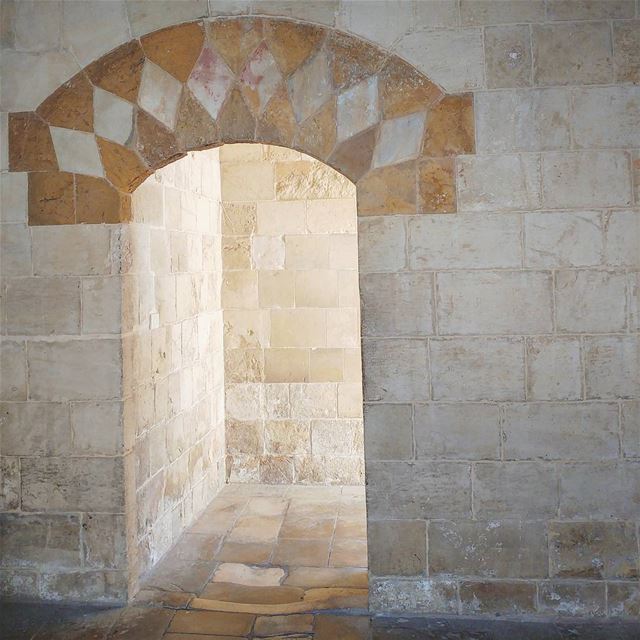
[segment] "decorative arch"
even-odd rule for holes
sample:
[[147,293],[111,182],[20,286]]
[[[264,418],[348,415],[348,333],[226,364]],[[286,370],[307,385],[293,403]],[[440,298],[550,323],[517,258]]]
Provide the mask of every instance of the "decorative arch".
[[29,225],[128,222],[131,215],[130,194],[150,173],[192,151],[235,142],[259,142],[291,147],[323,161],[351,179],[357,186],[358,215],[437,213],[456,211],[454,155],[474,153],[473,102],[471,94],[447,95],[435,84],[402,59],[357,38],[331,29],[287,20],[237,17],[191,22],[157,31],[126,43],[92,63],[46,98],[34,112],[12,113],[9,117],[9,170],[28,173]]

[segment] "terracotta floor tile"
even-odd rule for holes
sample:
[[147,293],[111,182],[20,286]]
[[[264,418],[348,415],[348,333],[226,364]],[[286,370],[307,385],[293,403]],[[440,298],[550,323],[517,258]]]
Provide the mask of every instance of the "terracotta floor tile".
[[271,557],[275,543],[260,543],[227,541],[221,547],[216,556],[217,560],[225,562],[251,564],[264,564],[268,562]]
[[283,569],[279,567],[270,567],[266,568],[249,566],[244,564],[236,563],[222,563],[216,570],[211,582],[227,582],[231,583],[257,587],[278,586],[284,578],[285,574]]
[[254,615],[243,613],[235,613],[204,611],[177,611],[167,631],[191,634],[209,634],[227,636],[245,636],[250,633],[255,619]]
[[275,548],[272,560],[274,565],[295,566],[326,566],[329,553],[330,540],[315,540],[293,539],[280,538]]
[[303,539],[330,539],[333,534],[335,523],[335,518],[322,518],[311,516],[298,517],[294,516],[286,516],[279,534],[280,538]]
[[366,540],[360,539],[350,539],[336,539],[333,544],[329,561],[329,566],[334,567],[367,567],[367,545]]
[[368,585],[368,573],[366,568],[359,568],[311,567],[296,567],[290,569],[287,577],[283,584],[288,585],[309,588],[337,587],[356,588],[366,589]]
[[276,616],[262,616],[257,619],[254,628],[254,637],[268,637],[276,635],[311,633],[313,629],[313,615],[309,614],[292,614],[294,615]]

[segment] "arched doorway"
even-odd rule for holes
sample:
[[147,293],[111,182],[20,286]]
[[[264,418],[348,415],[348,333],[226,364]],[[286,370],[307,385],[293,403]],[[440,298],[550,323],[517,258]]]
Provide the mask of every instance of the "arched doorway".
[[[365,435],[368,461],[385,460],[392,444],[411,448],[411,434],[368,430],[390,406],[420,399],[425,356],[424,327],[397,330],[383,299],[388,277],[407,268],[405,215],[456,211],[454,155],[474,152],[472,97],[446,95],[433,83],[401,59],[353,37],[330,29],[279,19],[232,18],[178,25],[132,41],[96,60],[45,100],[35,112],[9,114],[10,170],[28,173],[29,222],[38,237],[38,275],[54,275],[68,269],[90,274],[119,276],[136,270],[137,261],[145,259],[131,216],[131,192],[150,174],[191,150],[204,149],[230,142],[264,142],[297,149],[328,164],[356,183],[361,272],[368,272],[364,321],[369,339],[364,351],[365,391]],[[81,512],[68,526],[82,528],[92,512],[107,513],[99,525],[116,539],[127,539],[130,550],[136,524],[124,497],[136,464],[125,429],[123,370],[151,366],[151,344],[127,341],[117,321],[104,336],[103,327],[63,342],[45,341],[31,348],[31,399],[83,404],[102,420],[101,436],[110,430],[113,442],[105,447],[91,431],[84,452],[31,462],[27,471],[35,488],[22,504],[28,509]],[[54,571],[46,594],[38,587],[38,595],[68,599],[119,600],[136,590],[137,573],[123,554],[114,565]],[[399,314],[423,306],[425,291],[410,275],[402,274]],[[378,552],[394,545],[394,535],[403,520],[388,519],[377,509]],[[98,289],[90,299],[98,307],[112,308],[124,302],[125,278],[108,290]],[[393,498],[394,484],[382,469],[368,488],[368,497],[383,505]],[[91,580],[91,590],[78,589],[69,576]],[[55,380],[46,373],[52,360],[60,367]],[[414,537],[417,550],[424,547],[419,526]],[[52,483],[57,486],[53,501],[45,488]],[[27,522],[28,516],[19,510],[14,520]],[[149,397],[135,411],[148,409]]]

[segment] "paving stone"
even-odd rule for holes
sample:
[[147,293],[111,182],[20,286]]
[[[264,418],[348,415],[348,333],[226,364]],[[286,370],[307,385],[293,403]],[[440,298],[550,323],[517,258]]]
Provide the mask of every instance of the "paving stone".
[[168,632],[179,632],[193,634],[216,634],[220,635],[245,636],[251,631],[256,616],[243,613],[236,613],[201,611],[177,611],[168,628]]
[[267,568],[251,567],[246,565],[230,563],[222,563],[216,570],[213,578],[213,582],[229,582],[242,585],[259,587],[262,586],[275,586],[280,585],[285,574],[283,570],[279,567]]

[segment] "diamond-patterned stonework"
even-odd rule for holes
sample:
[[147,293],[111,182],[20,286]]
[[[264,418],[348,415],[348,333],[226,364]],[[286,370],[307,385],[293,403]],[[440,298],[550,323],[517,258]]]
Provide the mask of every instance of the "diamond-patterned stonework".
[[193,150],[234,142],[258,142],[294,148],[328,163],[357,184],[360,216],[456,211],[455,155],[474,153],[473,101],[470,95],[446,97],[440,88],[405,61],[351,35],[317,26],[284,19],[239,17],[196,21],[158,30],[123,45],[96,60],[46,98],[34,113],[9,114],[9,164],[11,171],[47,172],[29,179],[29,224],[60,224],[126,221],[130,215],[128,195],[153,171]]

